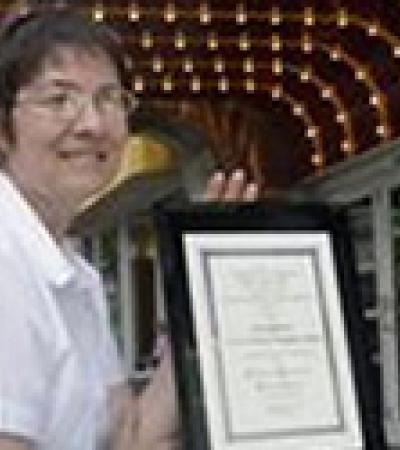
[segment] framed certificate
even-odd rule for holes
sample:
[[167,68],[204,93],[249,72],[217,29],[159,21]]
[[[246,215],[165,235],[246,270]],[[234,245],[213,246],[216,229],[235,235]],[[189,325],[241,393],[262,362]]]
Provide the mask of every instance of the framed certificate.
[[368,386],[368,365],[363,348],[363,338],[356,293],[356,285],[343,218],[322,205],[260,204],[193,205],[183,208],[159,208],[155,216],[160,236],[160,254],[164,277],[167,310],[174,353],[186,450],[339,450],[384,449],[381,421],[372,408],[372,387]]

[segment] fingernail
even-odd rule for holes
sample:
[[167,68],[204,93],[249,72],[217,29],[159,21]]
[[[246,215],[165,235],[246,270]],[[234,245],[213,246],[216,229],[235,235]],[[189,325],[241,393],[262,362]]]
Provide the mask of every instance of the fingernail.
[[223,181],[225,179],[225,175],[223,171],[218,171],[213,174],[213,180],[218,181]]
[[237,169],[233,172],[232,177],[232,178],[236,180],[240,180],[244,178],[244,171],[241,169]]
[[254,183],[250,183],[247,188],[250,193],[254,193],[258,191],[258,184]]

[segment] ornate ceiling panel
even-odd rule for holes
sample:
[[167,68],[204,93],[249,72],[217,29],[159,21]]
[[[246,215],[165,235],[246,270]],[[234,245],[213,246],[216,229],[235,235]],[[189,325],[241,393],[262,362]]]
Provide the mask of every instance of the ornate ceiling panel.
[[323,170],[326,166],[395,138],[400,135],[400,7],[395,0],[341,1],[334,0],[312,1],[287,0],[209,1],[175,0],[177,1],[71,2],[92,16],[93,20],[109,22],[122,32],[127,55],[132,63],[130,87],[142,101],[142,111],[156,111],[162,118],[203,128],[222,165],[248,164],[253,170],[255,177],[267,177],[272,184],[283,186],[315,170]]

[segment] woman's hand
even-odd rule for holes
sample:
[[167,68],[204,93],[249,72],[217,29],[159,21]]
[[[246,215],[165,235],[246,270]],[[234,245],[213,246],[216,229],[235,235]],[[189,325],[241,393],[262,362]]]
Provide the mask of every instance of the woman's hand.
[[259,193],[259,186],[255,183],[248,183],[245,172],[241,169],[237,169],[229,176],[225,175],[225,173],[221,171],[215,172],[213,176],[211,176],[208,182],[205,196],[205,200],[212,201],[232,202],[235,201],[249,201],[249,202],[257,200]]
[[179,447],[179,433],[180,427],[179,422],[175,382],[170,345],[167,343],[159,366],[156,371],[150,383],[141,396],[139,400],[139,419],[137,427],[137,442],[134,448],[138,450],[172,450]]

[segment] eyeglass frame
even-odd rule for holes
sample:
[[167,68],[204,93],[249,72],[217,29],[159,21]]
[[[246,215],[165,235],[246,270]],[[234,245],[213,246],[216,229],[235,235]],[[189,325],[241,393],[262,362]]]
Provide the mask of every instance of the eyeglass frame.
[[[59,120],[72,120],[80,115],[87,107],[90,102],[94,105],[97,113],[102,115],[124,113],[124,115],[128,115],[132,113],[137,109],[139,101],[137,97],[133,95],[130,91],[121,87],[117,87],[113,85],[105,85],[101,87],[94,93],[85,93],[73,86],[66,86],[54,85],[48,88],[49,94],[47,97],[47,105],[45,95],[40,97],[41,91],[40,86],[36,88],[34,92],[28,93],[21,92],[17,97],[16,106],[28,104],[54,115]],[[123,107],[123,99],[121,104],[121,108],[117,108],[113,111],[105,112],[105,106],[99,107],[99,99],[101,95],[105,93],[108,89],[126,95],[127,105]],[[62,117],[62,112],[55,110],[63,105],[56,105],[56,99],[57,95],[62,96],[69,96],[68,100],[73,100],[71,104],[76,103],[75,108],[68,117]],[[50,92],[53,88],[54,102],[52,105]],[[42,92],[46,92],[44,88]]]

